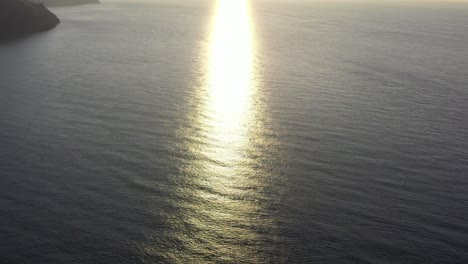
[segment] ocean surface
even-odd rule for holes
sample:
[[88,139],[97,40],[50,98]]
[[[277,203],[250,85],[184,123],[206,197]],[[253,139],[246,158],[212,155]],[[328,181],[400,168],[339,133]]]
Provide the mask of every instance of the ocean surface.
[[100,5],[52,8],[62,21],[58,27],[50,31],[0,43],[0,263],[360,263],[432,263],[443,264],[468,263],[468,4],[364,4],[308,3],[219,0],[198,2],[172,1],[148,3],[103,1]]

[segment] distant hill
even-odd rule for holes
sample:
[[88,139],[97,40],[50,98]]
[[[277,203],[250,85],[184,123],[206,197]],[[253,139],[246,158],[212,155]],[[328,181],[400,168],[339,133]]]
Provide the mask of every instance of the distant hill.
[[0,38],[4,38],[22,34],[35,32],[48,30],[56,26],[60,21],[55,15],[46,8],[43,4],[33,3],[26,0],[0,0]]
[[88,4],[98,4],[100,3],[99,0],[32,0],[30,1],[38,3],[42,3],[45,5],[50,7],[67,6],[79,5]]

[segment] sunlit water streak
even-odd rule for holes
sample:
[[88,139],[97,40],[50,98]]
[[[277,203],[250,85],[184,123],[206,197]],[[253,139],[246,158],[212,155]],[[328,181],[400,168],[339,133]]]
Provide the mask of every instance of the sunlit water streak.
[[163,257],[172,262],[212,262],[247,263],[264,261],[265,241],[272,241],[274,224],[268,215],[266,207],[269,195],[265,188],[269,188],[268,169],[260,163],[271,140],[262,136],[264,115],[261,108],[259,89],[261,83],[256,65],[254,33],[249,1],[218,0],[210,29],[209,43],[201,53],[200,76],[200,87],[196,88],[192,104],[194,111],[188,114],[190,122],[181,129],[180,136],[183,142],[180,151],[190,158],[185,159],[180,169],[180,174],[175,177],[179,187],[179,197],[176,207],[180,209],[180,218],[168,220],[176,230],[179,245]]
[[[247,0],[237,1],[219,0],[216,15],[214,19],[210,46],[208,56],[208,77],[205,84],[206,90],[202,96],[206,98],[206,103],[200,119],[201,126],[209,128],[206,136],[210,137],[214,144],[207,148],[202,150],[213,160],[223,163],[236,171],[242,166],[241,162],[249,137],[248,131],[249,121],[253,118],[252,113],[253,109],[252,101],[255,91],[253,59],[254,48],[248,2]],[[210,168],[216,171],[222,168]]]

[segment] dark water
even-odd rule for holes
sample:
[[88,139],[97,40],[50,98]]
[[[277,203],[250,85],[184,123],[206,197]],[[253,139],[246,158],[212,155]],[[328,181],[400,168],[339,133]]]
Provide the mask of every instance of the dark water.
[[468,263],[468,5],[413,6],[346,4],[277,4],[253,3],[249,14],[242,5],[226,8],[240,14],[232,17],[209,1],[202,4],[111,4],[52,9],[63,21],[55,30],[0,44],[0,263]]

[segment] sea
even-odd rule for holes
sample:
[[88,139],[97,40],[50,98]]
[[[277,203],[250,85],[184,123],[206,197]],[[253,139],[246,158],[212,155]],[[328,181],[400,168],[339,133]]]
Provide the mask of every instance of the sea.
[[281,1],[252,0],[146,1],[103,0],[101,4],[50,8],[62,21],[52,30],[2,42],[0,46],[0,262],[5,264],[102,263],[285,263],[468,264],[468,3],[435,2]]

